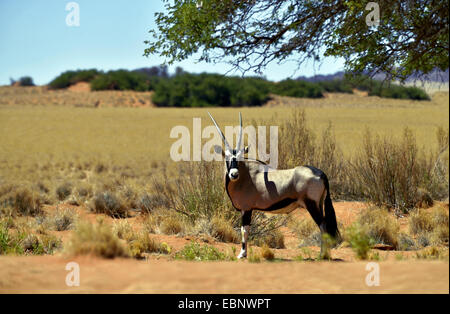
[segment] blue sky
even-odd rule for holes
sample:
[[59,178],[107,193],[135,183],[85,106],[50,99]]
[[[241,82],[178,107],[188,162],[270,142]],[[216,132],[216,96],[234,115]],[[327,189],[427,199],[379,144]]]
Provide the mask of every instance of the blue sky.
[[[27,75],[32,76],[36,84],[45,84],[65,70],[94,68],[105,70],[124,68],[133,69],[161,64],[165,60],[157,56],[144,57],[143,53],[146,46],[143,42],[149,38],[148,30],[154,28],[154,13],[164,11],[163,1],[159,0],[78,0],[80,11],[80,27],[70,27],[66,25],[66,17],[70,13],[64,9],[70,1],[62,0],[0,0],[0,85],[9,84],[11,78],[17,78]],[[272,63],[263,74],[270,80],[281,80],[291,76],[327,74],[342,70],[343,61],[332,58],[326,58],[321,66],[308,63],[295,72],[296,65],[293,61],[280,65]],[[226,73],[231,67],[227,64],[195,63],[195,57],[170,67],[171,73],[178,65],[190,72],[205,72]]]

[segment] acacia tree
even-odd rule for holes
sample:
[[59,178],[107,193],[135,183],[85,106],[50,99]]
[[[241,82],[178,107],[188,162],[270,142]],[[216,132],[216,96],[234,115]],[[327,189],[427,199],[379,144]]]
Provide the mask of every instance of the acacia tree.
[[[305,61],[311,59],[319,61],[324,56],[344,57],[346,71],[357,74],[364,73],[374,74],[378,72],[386,73],[391,78],[403,80],[412,74],[424,75],[436,68],[445,70],[449,67],[448,50],[449,46],[448,1],[418,0],[414,1],[380,0],[370,11],[366,7],[369,1],[347,0],[308,0],[304,1],[272,0],[207,0],[203,1],[185,0],[165,1],[166,12],[155,14],[157,28],[150,31],[152,38],[145,42],[148,46],[145,51],[145,55],[156,54],[165,57],[169,64],[186,59],[194,55],[199,55],[198,61],[215,62],[228,61],[234,69],[244,72],[252,70],[259,73],[272,61],[280,62],[294,58],[299,66]],[[366,18],[374,9],[379,13],[379,22],[377,26],[367,23]]]

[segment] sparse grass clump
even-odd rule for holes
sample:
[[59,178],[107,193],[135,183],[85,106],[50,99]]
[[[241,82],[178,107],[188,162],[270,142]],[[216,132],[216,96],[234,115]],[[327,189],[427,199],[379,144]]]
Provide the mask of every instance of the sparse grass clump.
[[87,222],[79,222],[68,244],[67,251],[68,255],[91,255],[105,258],[126,257],[129,255],[126,247],[113,232],[111,227],[100,221],[96,224],[92,224]]
[[248,252],[248,261],[251,263],[260,263],[261,261],[262,256],[261,256],[260,252],[256,252],[252,249],[254,248],[250,248]]
[[446,259],[447,261],[449,257],[448,250],[449,249],[446,249],[440,248],[436,246],[433,246],[426,248],[424,250],[416,252],[416,257],[417,259],[436,260],[441,260]]
[[192,241],[191,243],[186,245],[183,249],[175,254],[175,259],[180,259],[194,261],[209,261],[230,260],[234,260],[214,247],[209,245],[201,245],[197,243]]
[[126,220],[119,220],[114,222],[113,227],[113,233],[120,239],[122,239],[128,241],[132,240],[134,236],[134,232],[132,227],[130,223]]
[[180,233],[184,231],[184,229],[183,224],[180,217],[171,214],[163,219],[159,227],[160,232],[164,234],[171,235],[179,234]]
[[136,236],[129,239],[129,248],[131,256],[135,258],[140,259],[144,257],[144,254],[156,253],[165,254],[170,254],[171,248],[165,243],[160,243],[156,240],[152,238],[145,232],[139,232]]
[[57,210],[56,212],[52,213],[45,218],[45,224],[48,225],[51,230],[59,231],[63,231],[72,229],[74,226],[77,219],[77,215],[75,211],[73,210],[67,209],[63,209],[65,210]]

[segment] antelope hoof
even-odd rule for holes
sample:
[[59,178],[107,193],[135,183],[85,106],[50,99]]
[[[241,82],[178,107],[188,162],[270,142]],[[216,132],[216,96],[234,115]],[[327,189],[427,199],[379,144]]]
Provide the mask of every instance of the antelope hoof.
[[247,257],[247,253],[246,251],[241,249],[240,253],[237,258],[240,259],[246,258]]

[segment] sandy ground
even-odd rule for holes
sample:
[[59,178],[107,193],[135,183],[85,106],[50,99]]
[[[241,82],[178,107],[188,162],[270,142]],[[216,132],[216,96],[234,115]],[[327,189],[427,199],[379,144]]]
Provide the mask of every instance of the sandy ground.
[[[0,293],[225,293],[248,293],[252,294],[271,293],[449,293],[449,261],[423,261],[414,258],[415,252],[382,251],[378,250],[381,260],[378,264],[380,273],[380,286],[366,286],[366,278],[373,269],[365,270],[368,262],[356,260],[353,250],[343,247],[330,251],[334,261],[318,261],[314,259],[319,251],[319,247],[309,247],[312,259],[301,262],[294,260],[299,254],[299,238],[286,228],[283,228],[286,248],[274,250],[276,261],[272,262],[251,263],[247,260],[231,262],[197,262],[175,261],[165,255],[155,255],[146,260],[120,259],[108,260],[90,257],[65,257],[61,254],[54,256],[0,256]],[[211,238],[201,237],[185,237],[161,235],[152,235],[160,241],[167,242],[175,252],[181,249],[192,240],[212,245],[223,251],[231,252],[231,246],[235,246],[238,252],[239,245],[218,242]],[[345,225],[352,223],[360,211],[365,209],[368,205],[358,202],[336,202],[335,207],[338,220]],[[80,267],[80,287],[70,287],[66,285],[66,277],[70,272],[65,269],[68,262],[76,262]],[[82,219],[94,222],[97,216],[80,207],[72,207],[78,212]],[[70,236],[70,230],[58,233],[64,243]],[[300,219],[307,215],[306,211],[298,211],[295,218]],[[400,218],[401,227],[406,228],[406,218]],[[400,261],[396,258],[399,253],[407,258]],[[130,218],[133,225],[137,218]],[[110,222],[112,218],[104,218]]]
[[[380,286],[366,286],[366,278],[370,272],[366,270],[366,262],[347,263],[343,262],[286,262],[253,264],[246,261],[232,262],[190,262],[157,260],[139,261],[128,259],[105,260],[89,258],[66,259],[54,257],[42,256],[38,257],[0,257],[0,292],[5,293],[214,293],[248,293],[252,294],[271,293],[449,293],[449,267],[447,262],[380,262]],[[70,272],[65,270],[66,263],[76,261],[80,266],[80,287],[70,287],[66,285],[66,277]]]

